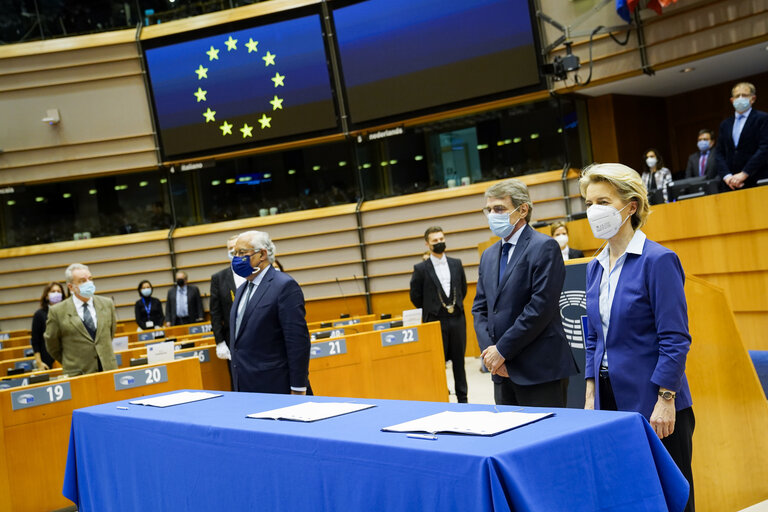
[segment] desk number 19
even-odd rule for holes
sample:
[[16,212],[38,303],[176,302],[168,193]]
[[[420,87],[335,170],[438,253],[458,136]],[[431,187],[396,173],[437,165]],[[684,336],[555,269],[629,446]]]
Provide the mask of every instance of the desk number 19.
[[54,386],[50,386],[45,389],[48,394],[49,400],[51,402],[63,400],[62,399],[64,395],[64,388],[60,385],[56,385]]

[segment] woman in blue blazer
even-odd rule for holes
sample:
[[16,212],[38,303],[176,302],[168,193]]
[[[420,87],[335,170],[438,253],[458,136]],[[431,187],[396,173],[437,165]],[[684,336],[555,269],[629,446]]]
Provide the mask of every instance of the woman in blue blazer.
[[647,419],[690,484],[687,512],[694,509],[692,474],[691,470],[692,436],[695,423],[690,392],[685,373],[686,360],[691,341],[687,323],[687,307],[684,292],[684,272],[676,253],[648,239],[641,230],[649,213],[647,193],[639,174],[630,168],[620,164],[595,164],[585,169],[580,180],[580,190],[587,204],[587,217],[595,237],[606,240],[605,249],[587,266],[587,303],[588,331],[586,347],[586,386],[585,409],[637,411]]

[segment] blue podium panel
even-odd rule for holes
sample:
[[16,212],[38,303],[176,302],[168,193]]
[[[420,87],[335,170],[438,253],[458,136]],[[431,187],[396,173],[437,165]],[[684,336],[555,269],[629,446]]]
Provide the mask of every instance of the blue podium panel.
[[308,401],[351,401],[346,399],[228,392],[217,398],[166,408],[135,406],[126,401],[80,409],[73,413],[64,492],[83,512],[102,510],[148,511],[185,510],[424,511],[586,511],[601,510],[636,511],[683,510],[689,487],[647,422],[637,413],[556,409],[553,417],[491,437],[438,434],[436,440],[408,438],[406,434],[381,432],[380,428],[443,411],[512,411],[520,408],[425,402],[351,399],[355,402],[376,404],[374,408],[311,423],[250,419],[245,415]]

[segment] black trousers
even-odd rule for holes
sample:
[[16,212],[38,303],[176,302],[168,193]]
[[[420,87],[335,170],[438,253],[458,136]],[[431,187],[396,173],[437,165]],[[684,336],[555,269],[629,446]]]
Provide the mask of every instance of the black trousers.
[[438,315],[427,315],[426,321],[439,321],[441,326],[442,337],[445,361],[451,361],[452,363],[456,396],[459,403],[467,403],[468,389],[465,367],[466,335],[466,322],[463,311],[457,311],[450,315],[446,312],[442,312]]
[[190,316],[186,316],[182,317],[178,316],[180,317],[176,317],[174,325],[184,325],[192,323],[192,319]]
[[[695,418],[691,407],[676,411],[676,416],[673,434],[660,440],[667,450],[689,484],[690,488],[689,498],[684,512],[694,512],[695,508],[694,497],[694,487],[691,464],[692,456],[692,437],[695,426]],[[600,410],[618,410],[609,377],[600,375]]]
[[501,383],[494,382],[494,397],[496,405],[508,405],[542,407],[554,407],[565,408],[567,401],[567,396],[568,378],[561,379],[544,383],[531,385],[519,385],[513,382],[508,378],[504,378]]

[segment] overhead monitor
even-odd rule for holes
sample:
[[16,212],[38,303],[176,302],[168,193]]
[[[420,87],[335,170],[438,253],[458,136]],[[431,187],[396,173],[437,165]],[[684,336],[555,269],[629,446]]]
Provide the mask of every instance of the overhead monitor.
[[333,17],[342,73],[351,121],[357,124],[410,116],[415,113],[443,108],[461,103],[542,88],[537,51],[529,2],[524,0],[364,0],[333,3]]
[[333,131],[338,127],[320,14],[311,14],[291,19],[256,25],[262,19],[250,20],[253,26],[231,25],[209,29],[204,33],[190,32],[156,40],[150,39],[143,42],[152,98],[161,147],[164,159],[180,158],[241,149]]

